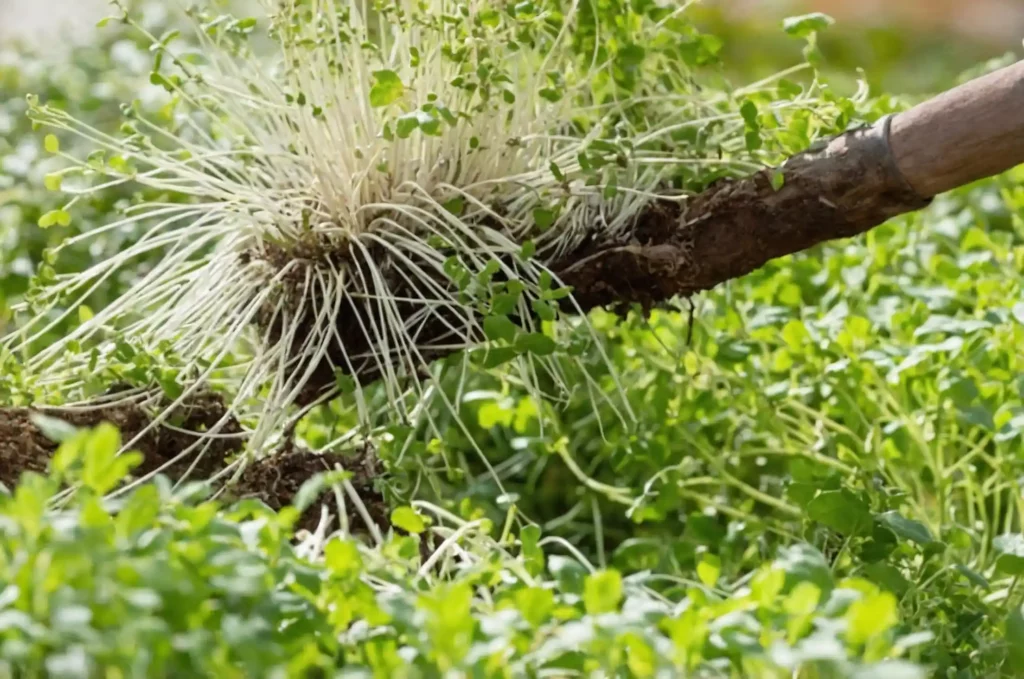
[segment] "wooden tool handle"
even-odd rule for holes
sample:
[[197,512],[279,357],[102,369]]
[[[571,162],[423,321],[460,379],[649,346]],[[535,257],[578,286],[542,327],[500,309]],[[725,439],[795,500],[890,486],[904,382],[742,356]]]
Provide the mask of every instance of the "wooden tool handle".
[[[741,180],[719,182],[685,204],[653,204],[637,217],[633,232],[625,241],[574,253],[554,267],[565,283],[574,287],[574,301],[584,309],[609,304],[638,303],[646,308],[676,295],[689,295],[754,271],[772,259],[804,250],[826,241],[858,235],[895,216],[921,209],[938,194],[1007,170],[1024,161],[1024,61],[965,84],[876,125],[854,129],[793,158],[774,170],[764,170]],[[781,172],[785,182],[777,189],[773,178]]]
[[923,197],[928,198],[977,180],[998,174],[1024,162],[1024,60],[950,90],[899,115],[892,121],[890,144],[895,162],[909,184]]

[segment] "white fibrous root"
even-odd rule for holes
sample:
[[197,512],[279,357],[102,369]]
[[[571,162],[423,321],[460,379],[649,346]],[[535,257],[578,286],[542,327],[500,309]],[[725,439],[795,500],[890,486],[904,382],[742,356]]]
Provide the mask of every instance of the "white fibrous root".
[[[128,248],[78,273],[48,275],[32,303],[37,314],[6,343],[41,388],[84,394],[96,376],[145,356],[170,356],[150,377],[176,405],[210,386],[230,395],[232,412],[249,427],[256,446],[278,434],[300,407],[348,390],[367,422],[375,416],[364,392],[377,382],[390,413],[408,417],[439,378],[433,359],[459,352],[482,370],[504,365],[529,388],[598,388],[585,377],[567,374],[575,356],[601,354],[600,344],[565,349],[584,321],[558,322],[558,315],[573,304],[552,267],[586,243],[623,239],[651,201],[684,199],[679,173],[706,167],[725,175],[759,168],[756,155],[747,152],[751,121],[734,101],[757,90],[706,95],[687,85],[690,75],[658,52],[606,44],[585,3],[537,2],[506,6],[481,0],[394,0],[373,5],[354,0],[279,0],[256,19],[233,19],[189,11],[196,30],[193,48],[179,48],[184,38],[150,36],[157,59],[152,82],[165,86],[168,101],[154,114],[129,104],[120,136],[106,134],[45,103],[32,102],[30,114],[42,127],[87,138],[97,151],[85,159],[65,155],[65,188],[74,202],[118,185],[138,186],[141,197],[118,218],[67,240],[62,247],[118,230],[140,233]],[[97,289],[144,261],[125,292],[49,346],[31,350]],[[637,25],[636,44],[656,44],[682,15],[685,5]],[[817,95],[813,86],[766,105],[769,115],[811,107]],[[623,67],[637,71],[629,89],[620,84]]]

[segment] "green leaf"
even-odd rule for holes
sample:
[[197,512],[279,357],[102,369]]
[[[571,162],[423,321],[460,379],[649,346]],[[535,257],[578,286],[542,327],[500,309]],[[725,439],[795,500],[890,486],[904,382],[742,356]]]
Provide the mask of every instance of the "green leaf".
[[783,22],[783,27],[786,33],[793,36],[801,38],[805,38],[811,35],[812,33],[826,29],[835,23],[834,19],[828,15],[818,12],[786,18]]
[[173,370],[169,370],[158,376],[157,380],[166,397],[173,401],[179,397],[184,391],[184,386],[178,380],[178,372]]
[[1024,302],[1019,302],[1013,306],[1011,310],[1011,314],[1016,321],[1024,326]]
[[162,87],[166,92],[173,93],[179,85],[179,78],[176,76],[167,77],[162,74],[153,71],[150,75],[150,83],[154,85]]
[[98,495],[104,495],[118,485],[134,467],[142,462],[142,456],[138,453],[125,453],[118,455],[121,444],[120,432],[112,424],[104,422],[90,431],[84,443],[83,467],[81,480],[84,486],[92,490]]
[[51,210],[41,215],[37,223],[40,228],[45,229],[58,224],[62,210]]
[[959,336],[966,336],[984,331],[992,327],[992,323],[978,319],[964,319],[938,314],[932,314],[914,332],[914,337],[917,338],[936,333]]
[[112,523],[112,517],[110,512],[103,504],[98,494],[90,496],[87,496],[82,499],[82,503],[79,522],[81,526],[85,528],[108,529]]
[[771,173],[770,180],[770,184],[774,191],[779,191],[784,187],[785,181],[784,171],[780,170],[776,170]]
[[541,534],[540,528],[536,526],[526,526],[520,532],[519,538],[521,547],[521,556],[529,573],[534,576],[538,575],[543,571],[545,564],[545,560],[543,551],[539,545]]
[[555,607],[555,598],[552,591],[536,587],[529,587],[516,591],[514,598],[516,608],[530,625],[535,628],[547,621]]
[[47,190],[56,192],[60,190],[62,185],[63,175],[58,172],[47,174],[44,178],[44,185]]
[[543,299],[550,301],[556,301],[567,297],[571,295],[573,290],[572,286],[566,286],[558,288],[546,290],[543,294]]
[[492,9],[484,9],[478,14],[478,18],[482,25],[491,28],[496,28],[500,23],[500,13]]
[[513,313],[516,309],[522,292],[517,291],[513,292],[496,294],[492,302],[492,313],[504,316]]
[[531,0],[524,0],[514,5],[514,11],[517,17],[524,19],[532,17],[536,11],[536,6]]
[[641,65],[646,55],[646,50],[641,45],[631,44],[621,48],[618,53],[618,60],[621,65],[627,68],[634,68]]
[[443,119],[451,126],[455,126],[458,122],[458,118],[448,107],[438,104],[435,109],[440,113]]
[[107,162],[108,167],[117,172],[123,174],[129,174],[129,168],[128,163],[123,156],[117,155],[113,155]]
[[334,538],[325,545],[324,552],[324,560],[327,567],[335,574],[344,577],[350,577],[358,575],[363,567],[363,560],[355,543],[349,540],[338,538]]
[[861,547],[860,554],[861,558],[868,562],[885,560],[898,546],[898,539],[892,531],[880,523],[876,522],[871,531],[871,537],[864,542]]
[[55,154],[60,152],[60,143],[57,137],[52,134],[47,134],[44,139],[44,148],[47,153]]
[[740,113],[748,127],[755,130],[759,128],[757,120],[758,114],[758,109],[755,103],[748,99],[744,101],[740,108]]
[[1007,648],[1006,669],[1011,670],[1014,676],[1024,675],[1024,612],[1020,606],[1014,606],[1007,617],[1003,627]]
[[460,216],[463,212],[465,207],[465,199],[461,196],[457,196],[443,203],[443,207],[450,213],[456,216]]
[[514,347],[489,347],[482,355],[480,365],[485,369],[492,369],[504,364],[516,358],[520,354]]
[[754,574],[750,584],[751,598],[762,606],[770,606],[775,605],[776,599],[781,593],[785,583],[785,573],[780,569],[768,567],[763,567]]
[[[787,497],[797,506],[804,509],[815,497],[819,489],[818,484],[798,481],[791,481],[786,490]],[[693,360],[694,366],[691,374],[697,373],[697,360],[695,356]],[[687,360],[692,355],[687,354]]]
[[934,542],[934,538],[926,526],[918,521],[907,519],[895,511],[889,511],[877,516],[877,520],[888,528],[899,537],[923,546]]
[[419,128],[423,134],[430,136],[436,136],[440,134],[441,121],[438,117],[427,111],[420,110],[413,112],[417,119]]
[[562,91],[552,88],[543,88],[539,91],[539,95],[544,99],[550,102],[555,103],[561,99],[563,95]]
[[549,290],[553,282],[553,278],[551,274],[546,270],[542,270],[538,278],[538,284],[539,288],[543,291]]
[[489,340],[494,341],[504,340],[510,342],[514,340],[518,329],[514,323],[506,316],[502,315],[488,315],[483,320],[483,330],[485,335]]
[[419,534],[425,531],[427,525],[423,517],[419,514],[412,507],[406,506],[402,506],[394,509],[391,515],[391,523],[396,527],[413,534]]
[[833,581],[831,571],[822,553],[811,545],[804,543],[798,543],[781,550],[773,565],[786,573],[786,591],[792,590],[800,582],[808,582],[814,585],[822,592],[829,592],[833,586]]
[[520,258],[524,260],[528,260],[532,258],[536,252],[536,243],[532,240],[527,240],[522,246],[519,254]]
[[618,193],[617,178],[613,175],[609,177],[602,191],[602,195],[606,200],[610,200],[616,197]]
[[56,443],[62,443],[73,437],[79,431],[76,427],[64,420],[37,412],[33,412],[30,416],[31,421],[47,438]]
[[821,600],[822,590],[811,581],[800,581],[789,593],[783,601],[783,610],[791,616],[806,616],[812,614],[817,608]]
[[878,562],[870,564],[864,569],[863,574],[868,580],[893,593],[901,597],[909,588],[910,584],[903,576],[899,569],[887,563]]
[[866,596],[852,604],[846,614],[847,627],[846,636],[848,642],[855,644],[862,644],[885,633],[899,622],[897,598],[890,592],[884,591],[876,594]]
[[586,612],[591,615],[597,615],[617,611],[623,596],[623,586],[621,574],[614,570],[604,570],[588,575],[585,581],[583,599]]
[[51,472],[58,477],[62,477],[74,468],[80,460],[83,452],[84,442],[89,432],[82,431],[62,442],[51,458],[49,467]]
[[350,394],[356,392],[359,385],[354,377],[337,369],[335,372],[335,387],[339,394]]
[[807,513],[809,518],[820,523],[845,536],[852,536],[863,535],[870,531],[873,520],[868,506],[850,491],[844,489],[836,491],[827,491],[820,494],[807,504]]
[[163,507],[163,502],[155,484],[149,484],[139,488],[132,493],[128,501],[117,514],[115,522],[118,533],[123,536],[131,537],[153,527],[153,523],[160,514]]
[[501,269],[501,265],[499,261],[495,259],[491,259],[477,275],[477,278],[481,285],[488,285],[493,278]]
[[1024,534],[1005,534],[995,538],[992,545],[998,555],[995,566],[1000,572],[1010,575],[1017,576],[1024,575]]
[[721,573],[721,559],[716,555],[705,553],[701,558],[697,565],[696,569],[699,580],[707,587],[711,587],[716,584]]
[[556,307],[552,304],[543,300],[533,300],[531,304],[532,308],[538,317],[545,321],[554,321],[557,316],[557,312]]
[[85,450],[86,461],[92,461],[98,466],[107,464],[115,458],[121,445],[120,433],[115,426],[107,422],[103,422],[89,432]]
[[483,429],[490,429],[499,425],[506,427],[511,426],[515,415],[514,410],[502,406],[501,404],[492,401],[482,404],[479,410],[477,419],[479,426]]
[[372,73],[375,81],[371,89],[369,97],[371,106],[376,107],[382,107],[393,103],[403,96],[405,89],[403,82],[395,72],[391,70],[379,70]]
[[745,141],[745,146],[748,151],[753,152],[762,148],[763,142],[759,133],[759,132],[751,130],[746,133],[744,137]]
[[555,222],[558,214],[552,210],[544,208],[535,208],[532,212],[534,222],[539,231],[543,232],[550,228]]
[[546,356],[554,353],[557,348],[556,342],[545,334],[538,332],[521,334],[515,339],[515,348],[522,353],[527,353],[539,356]]
[[419,119],[415,112],[400,116],[396,123],[396,133],[399,138],[403,139],[408,138],[411,134],[419,125]]

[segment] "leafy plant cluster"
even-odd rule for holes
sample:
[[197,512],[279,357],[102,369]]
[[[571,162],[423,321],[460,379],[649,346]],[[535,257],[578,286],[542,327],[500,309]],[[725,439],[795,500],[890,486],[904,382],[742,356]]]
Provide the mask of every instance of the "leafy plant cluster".
[[[1021,441],[1024,406],[1020,367],[1024,319],[1020,267],[1024,246],[1024,204],[1017,174],[943,198],[930,211],[886,225],[857,242],[783,260],[703,300],[690,344],[685,311],[619,320],[597,314],[595,323],[614,338],[613,364],[624,367],[632,411],[640,417],[639,431],[598,426],[586,417],[588,404],[579,403],[561,412],[535,405],[508,388],[478,395],[476,441],[501,468],[502,488],[526,515],[543,517],[617,568],[690,573],[711,553],[723,563],[725,579],[741,577],[780,545],[806,540],[826,554],[835,573],[868,578],[899,597],[902,612],[937,635],[925,658],[950,676],[989,676],[1020,671],[1015,655],[1021,603],[1019,590]],[[481,481],[477,499],[498,492]],[[439,488],[442,497],[456,486]]]
[[[552,284],[551,268],[589,244],[615,242],[658,200],[678,201],[721,177],[737,176],[804,149],[816,139],[884,113],[861,92],[850,98],[838,95],[816,77],[817,34],[831,22],[820,14],[793,18],[783,28],[804,45],[808,62],[744,87],[733,87],[717,71],[718,40],[698,30],[683,6],[638,5],[624,24],[607,8],[548,1],[495,7],[480,0],[447,0],[434,5],[288,0],[261,17],[220,16],[215,5],[188,9],[185,29],[148,27],[121,1],[112,20],[141,35],[151,54],[152,100],[124,102],[116,132],[34,94],[27,95],[29,119],[46,130],[42,148],[56,163],[41,183],[68,199],[37,218],[40,229],[71,228],[80,206],[113,189],[133,192],[98,224],[47,248],[25,294],[15,334],[4,339],[8,398],[33,401],[96,398],[115,380],[144,390],[150,406],[165,398],[177,404],[199,389],[217,388],[251,435],[252,447],[261,449],[287,428],[305,394],[353,393],[363,425],[379,422],[378,401],[409,420],[427,399],[458,409],[461,388],[437,390],[428,359],[494,342],[477,365],[516,373],[539,400],[583,383],[596,400],[617,398],[593,383],[580,361],[553,361],[552,353],[601,355],[578,334],[568,342],[558,313],[567,291]],[[63,267],[65,250],[101,249],[109,232],[135,235],[114,253],[77,270]],[[113,281],[126,283],[113,299],[92,300]],[[86,154],[64,142],[85,139],[93,149]]]
[[[942,198],[924,213],[896,220],[858,239],[778,261],[703,297],[646,315],[593,312],[586,325],[561,319],[569,338],[557,344],[544,332],[522,333],[509,320],[507,284],[482,304],[487,347],[475,372],[445,371],[438,387],[457,396],[461,416],[431,404],[403,423],[382,416],[373,431],[356,437],[359,404],[342,377],[339,398],[315,409],[295,428],[299,440],[315,450],[373,443],[388,470],[379,482],[391,506],[390,527],[378,540],[295,530],[298,517],[338,475],[314,478],[285,510],[211,499],[213,489],[155,480],[126,492],[122,484],[137,461],[108,426],[76,433],[55,429],[64,440],[47,477],[30,475],[0,497],[0,676],[517,676],[992,677],[1024,673],[1022,458],[1024,431],[1024,175],[1020,171]],[[821,70],[799,71],[747,95],[725,77],[747,36],[677,18],[657,2],[603,0],[587,4],[575,48],[610,66],[603,87],[628,89],[671,56],[706,77],[696,108],[716,96],[736,127],[726,154],[765,162],[805,148],[813,139],[899,107],[891,97],[849,99],[826,87]],[[29,124],[24,98],[0,103],[0,309],[22,301],[34,277],[79,271],[128,247],[146,233],[140,225],[74,240],[139,201],[172,199],[127,183],[77,202],[67,224],[47,149],[89,158],[89,140],[47,137]],[[134,32],[110,23],[98,41],[60,62],[11,55],[0,62],[2,91],[30,94],[116,135],[124,101],[159,117],[170,71]],[[89,389],[100,392],[113,382],[156,383],[167,397],[181,395],[176,357],[116,336],[116,359]],[[594,383],[556,400],[543,397],[505,364],[508,357],[539,352],[569,374],[581,359]],[[87,305],[50,329],[59,338],[102,309],[156,262],[143,257],[96,289]],[[815,14],[788,21],[783,32],[819,67],[829,20]],[[0,355],[0,393],[23,402],[54,393]],[[772,106],[813,86],[824,107],[775,117]],[[431,135],[436,108],[394,122],[394,136]],[[635,39],[640,18],[668,26],[673,39],[654,44]],[[679,188],[693,190],[722,174],[711,165],[681,177]],[[240,41],[254,26],[212,15],[204,19]],[[370,94],[382,103],[398,91],[392,76],[378,73]],[[176,27],[156,12],[143,24],[166,41]],[[706,144],[700,129],[687,127],[676,143]],[[596,332],[608,357],[582,350]],[[548,286],[537,302],[554,302],[563,292]],[[521,2],[507,11],[526,17],[537,8]],[[615,168],[616,145],[598,160]],[[451,262],[453,278],[478,279]],[[370,404],[386,405],[386,396],[370,392]],[[621,404],[593,394],[621,393]]]
[[[902,634],[896,597],[864,579],[836,580],[822,555],[808,545],[794,545],[750,575],[744,587],[719,588],[720,565],[713,558],[703,561],[683,600],[671,601],[660,595],[651,576],[596,568],[580,555],[558,555],[560,538],[545,535],[535,526],[498,535],[489,520],[465,521],[429,504],[394,509],[393,528],[374,549],[344,536],[309,536],[295,545],[293,525],[303,505],[275,512],[253,500],[227,506],[205,498],[208,489],[200,484],[175,491],[163,478],[113,499],[107,495],[139,460],[137,454],[118,455],[120,440],[112,425],[65,433],[48,477],[26,474],[12,495],[0,496],[0,672],[5,676],[93,677],[252,676],[494,677],[591,675],[652,677],[669,675],[790,677],[795,670],[807,676],[902,676],[914,666],[890,658],[922,643],[922,636]],[[428,531],[445,542],[424,562],[418,544]],[[48,503],[63,485],[76,489],[55,508]]]

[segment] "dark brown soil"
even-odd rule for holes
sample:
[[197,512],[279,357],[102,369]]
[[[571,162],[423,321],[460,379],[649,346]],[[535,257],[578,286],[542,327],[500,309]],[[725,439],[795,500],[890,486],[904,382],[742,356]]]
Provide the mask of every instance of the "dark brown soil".
[[[361,255],[354,254],[352,246],[344,244],[328,245],[303,242],[289,249],[263,244],[261,252],[242,253],[243,260],[260,258],[276,270],[289,269],[289,273],[281,278],[281,293],[286,297],[285,308],[294,309],[304,308],[303,317],[289,319],[289,323],[298,323],[299,329],[295,334],[292,353],[298,355],[317,321],[307,304],[303,307],[307,275],[306,267],[347,271],[353,280],[365,281],[362,286],[379,294],[379,284],[373,276],[378,275],[396,298],[415,298],[418,294],[408,289],[408,284],[398,272],[389,252],[377,246],[370,246],[369,250],[377,268],[374,272],[368,270]],[[335,368],[339,369],[353,377],[364,387],[380,378],[380,368],[373,358],[350,359],[373,354],[372,328],[379,322],[376,304],[346,295],[336,319],[336,341],[329,346],[325,356],[316,367],[296,400],[299,405],[308,405],[336,386]],[[417,348],[425,362],[446,356],[451,350],[436,348],[453,343],[452,327],[463,327],[465,320],[451,312],[444,320],[433,315],[417,332]],[[283,335],[282,316],[273,314],[278,304],[268,303],[257,317],[257,326],[268,331],[272,341],[279,341]],[[409,301],[398,301],[396,305],[396,316],[407,319],[420,311],[422,305]],[[432,265],[427,262],[418,262],[424,271],[432,271]],[[411,261],[416,261],[415,253],[405,253]],[[297,372],[305,371],[305,366],[293,368]]]
[[[353,475],[351,482],[374,522],[384,532],[389,526],[389,516],[384,497],[376,487],[375,481],[383,472],[383,468],[372,447],[367,446],[357,456],[319,455],[300,450],[286,450],[272,456],[250,463],[230,490],[231,494],[238,499],[257,498],[275,510],[290,505],[305,481],[319,473],[333,470],[337,464]],[[312,531],[316,529],[321,517],[321,505],[326,504],[332,515],[332,525],[328,526],[328,532],[337,529],[337,504],[332,490],[328,489],[302,514],[296,527]],[[367,532],[364,521],[354,510],[347,497],[346,507],[351,531],[356,534]]]
[[[171,414],[169,418],[180,431],[164,426],[157,426],[145,434],[132,446],[143,454],[143,461],[135,473],[141,475],[157,470],[197,441],[196,432],[207,431],[225,417],[226,409],[218,395],[206,394],[197,397]],[[33,410],[28,408],[0,408],[0,481],[10,488],[24,471],[45,472],[50,458],[57,446],[32,423]],[[139,405],[130,403],[73,412],[53,409],[40,409],[36,411],[68,422],[78,427],[88,427],[108,422],[118,427],[125,442],[133,439],[151,423],[151,414]],[[172,478],[181,479],[187,474],[192,478],[206,478],[223,466],[225,458],[240,450],[241,438],[215,439],[202,455],[189,455],[169,466],[163,473]],[[219,434],[233,434],[241,431],[236,421],[229,419],[219,430]]]
[[[285,450],[249,464],[228,492],[236,499],[256,497],[275,510],[288,506],[304,483],[317,473],[333,469],[337,463],[354,474],[351,481],[372,518],[383,531],[388,528],[388,512],[383,496],[374,483],[384,470],[373,449],[367,446],[358,456],[318,455],[289,446]],[[78,427],[92,427],[108,421],[121,429],[123,440],[128,441],[144,430],[151,420],[148,411],[136,404],[122,404],[76,412],[22,408],[0,408],[0,483],[12,489],[24,472],[46,473],[49,462],[57,447],[32,421],[33,412],[39,412],[65,420]],[[143,455],[143,462],[134,472],[138,476],[157,470],[195,442],[196,436],[184,431],[199,432],[209,430],[225,417],[226,407],[217,395],[204,395],[194,399],[169,417],[182,432],[159,425],[132,446]],[[209,478],[222,468],[231,457],[242,450],[243,438],[221,438],[214,441],[201,456],[187,455],[161,472],[173,480]],[[297,528],[315,529],[320,519],[320,505],[326,502],[333,515],[337,511],[333,493],[328,490],[302,514]],[[354,533],[365,529],[363,519],[354,513],[350,510],[349,523]],[[242,430],[232,418],[218,430],[222,434],[238,433]]]

